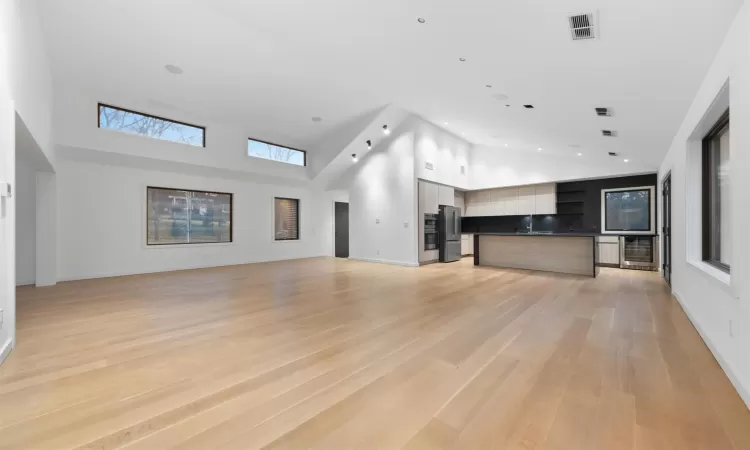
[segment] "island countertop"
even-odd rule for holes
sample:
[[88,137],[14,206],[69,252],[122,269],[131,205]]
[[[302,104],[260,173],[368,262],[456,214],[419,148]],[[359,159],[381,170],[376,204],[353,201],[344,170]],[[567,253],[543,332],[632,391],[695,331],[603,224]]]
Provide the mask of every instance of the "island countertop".
[[557,234],[541,233],[474,233],[474,265],[488,266],[553,272],[596,277],[600,269],[596,264],[598,246],[595,239],[602,234],[596,233],[561,233]]

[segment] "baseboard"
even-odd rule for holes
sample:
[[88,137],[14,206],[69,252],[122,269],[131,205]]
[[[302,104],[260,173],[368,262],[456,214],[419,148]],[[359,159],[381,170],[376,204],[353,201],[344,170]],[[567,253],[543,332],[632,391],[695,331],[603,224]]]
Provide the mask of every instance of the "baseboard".
[[253,261],[212,265],[200,265],[181,267],[166,267],[159,270],[133,271],[117,271],[103,272],[96,274],[82,275],[71,277],[61,277],[56,282],[79,281],[104,278],[110,278],[128,276],[143,275],[161,273],[207,269],[264,263],[286,261],[308,259],[326,257],[330,257],[323,255],[316,255],[314,256],[308,256],[289,258]]
[[353,257],[351,256],[347,259],[365,262],[378,263],[385,264],[402,266],[411,267],[418,267],[420,263],[403,262],[399,261],[395,261],[380,259],[363,258],[359,257]]
[[748,408],[750,410],[750,392],[742,385],[735,369],[733,365],[726,361],[718,350],[713,342],[708,336],[700,324],[693,315],[682,299],[681,295],[674,290],[672,293],[695,328],[734,387]]
[[14,340],[11,338],[9,338],[0,350],[0,365],[2,364],[10,353],[14,346]]

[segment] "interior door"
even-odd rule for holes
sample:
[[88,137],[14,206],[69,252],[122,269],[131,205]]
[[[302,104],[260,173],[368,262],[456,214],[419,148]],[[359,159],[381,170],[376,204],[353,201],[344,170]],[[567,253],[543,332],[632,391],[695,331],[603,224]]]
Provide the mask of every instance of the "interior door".
[[662,205],[663,209],[662,220],[662,271],[664,279],[671,285],[671,173],[664,179],[662,188],[663,198]]
[[348,258],[349,256],[349,204],[344,202],[335,202],[334,226],[335,228],[335,257]]

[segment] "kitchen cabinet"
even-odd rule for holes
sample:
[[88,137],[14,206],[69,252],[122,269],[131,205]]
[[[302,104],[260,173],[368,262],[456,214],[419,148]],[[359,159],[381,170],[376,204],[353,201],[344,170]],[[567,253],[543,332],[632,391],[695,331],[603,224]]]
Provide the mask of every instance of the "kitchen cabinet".
[[518,215],[526,215],[535,214],[535,186],[525,186],[518,188]]
[[454,188],[442,185],[438,185],[438,204],[440,205],[455,206]]
[[553,184],[534,185],[535,193],[535,202],[534,213],[537,214],[549,215],[556,214],[556,203],[557,199],[556,186],[553,182]]
[[420,181],[418,186],[419,190],[419,203],[420,209],[423,213],[434,214],[438,214],[439,210],[438,206],[439,204],[439,186],[436,184]]
[[598,253],[596,262],[599,264],[619,266],[620,260],[619,236],[601,236],[597,238]]
[[461,252],[462,256],[471,255],[473,254],[473,250],[474,236],[473,234],[463,234],[461,241]]
[[465,216],[499,216],[541,214],[556,214],[556,186],[553,182],[549,184],[504,188],[467,192],[465,196]]

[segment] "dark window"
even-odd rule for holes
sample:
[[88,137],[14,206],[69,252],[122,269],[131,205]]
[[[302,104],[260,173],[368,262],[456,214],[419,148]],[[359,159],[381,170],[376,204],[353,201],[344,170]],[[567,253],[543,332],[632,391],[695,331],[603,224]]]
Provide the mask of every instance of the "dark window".
[[102,104],[98,105],[98,124],[99,128],[111,129],[137,135],[196,146],[205,147],[205,128],[124,109]]
[[646,232],[651,231],[651,189],[648,188],[644,189],[630,189],[605,192],[605,231],[633,231]]
[[152,187],[147,187],[147,245],[191,244],[232,242],[232,194]]
[[703,194],[702,208],[703,224],[703,260],[729,273],[730,272],[731,246],[729,241],[730,187],[730,141],[729,110],[719,120],[703,140],[702,190]]
[[247,152],[248,156],[266,159],[301,166],[306,166],[306,151],[295,149],[253,139],[248,139],[248,145]]
[[299,240],[299,199],[281,198],[274,198],[274,215],[275,219],[274,234],[274,239],[279,241],[288,240]]

